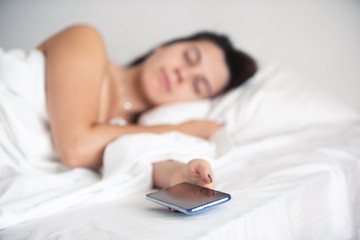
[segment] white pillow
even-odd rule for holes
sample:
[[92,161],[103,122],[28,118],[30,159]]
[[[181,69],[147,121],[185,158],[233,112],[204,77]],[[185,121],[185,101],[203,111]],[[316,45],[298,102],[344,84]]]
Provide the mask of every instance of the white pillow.
[[179,124],[191,120],[196,120],[205,119],[211,107],[211,100],[208,99],[204,100],[196,101],[192,102],[174,103],[160,106],[152,109],[146,112],[140,116],[138,123],[142,125],[150,126],[164,124]]
[[316,82],[309,78],[304,76],[293,70],[280,67],[275,64],[270,64],[257,73],[256,76],[243,87],[234,90],[219,98],[214,100],[210,111],[208,117],[212,119],[222,117],[225,122],[226,129],[235,136],[238,141],[265,137],[269,135],[285,133],[311,126],[316,126],[322,124],[329,124],[338,122],[351,121],[360,118],[360,114],[354,109],[340,101],[336,96],[332,96],[328,93],[323,91],[321,87]]
[[167,124],[175,124],[194,119],[210,119],[224,122],[227,131],[232,134],[235,134],[237,139],[245,140],[268,136],[268,135],[282,133],[300,129],[307,126],[314,126],[320,124],[354,120],[360,118],[360,114],[350,107],[338,100],[336,96],[332,96],[323,91],[313,80],[303,76],[297,72],[290,69],[282,68],[274,64],[270,64],[261,68],[256,75],[243,86],[233,90],[224,95],[212,100],[205,100],[192,103],[181,103],[165,105],[152,110],[142,115],[140,119],[140,124],[146,125]]

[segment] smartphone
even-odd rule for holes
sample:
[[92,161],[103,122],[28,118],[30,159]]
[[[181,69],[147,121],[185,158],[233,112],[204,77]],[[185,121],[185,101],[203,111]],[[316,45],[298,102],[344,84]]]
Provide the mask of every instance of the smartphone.
[[225,202],[229,201],[231,198],[230,194],[218,191],[200,186],[193,184],[185,182],[172,186],[147,194],[146,198],[157,203],[181,212],[188,214],[194,214],[202,211]]

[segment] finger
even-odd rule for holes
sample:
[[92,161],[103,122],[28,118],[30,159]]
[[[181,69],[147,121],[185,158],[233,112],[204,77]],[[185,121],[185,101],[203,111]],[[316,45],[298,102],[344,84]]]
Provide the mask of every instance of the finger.
[[225,126],[216,122],[214,122],[211,128],[210,133],[208,137],[208,139],[212,137],[215,133],[224,127]]
[[220,129],[221,128],[225,126],[225,123],[219,122],[215,122],[217,127]]
[[210,163],[208,161],[200,159],[197,159],[193,160],[194,167],[195,169],[200,175],[201,180],[207,185],[213,183],[214,181],[213,173],[212,172]]
[[216,120],[211,120],[212,123],[216,126],[221,127],[225,126],[225,122],[224,121]]
[[211,189],[215,189],[215,187],[214,183],[209,183],[211,184],[200,184],[200,186]]
[[172,212],[178,212],[178,211],[172,208],[168,207],[168,209]]
[[222,119],[215,119],[217,120],[213,120],[219,125],[224,126],[225,125],[225,121]]

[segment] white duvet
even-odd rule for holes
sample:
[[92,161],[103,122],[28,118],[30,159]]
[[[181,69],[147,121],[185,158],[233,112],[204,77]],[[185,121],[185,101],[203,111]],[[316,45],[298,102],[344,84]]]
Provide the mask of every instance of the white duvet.
[[[0,237],[7,239],[91,239],[222,239],[226,238],[247,239],[349,239],[356,237],[360,214],[358,205],[360,197],[360,122],[359,113],[343,104],[333,96],[328,96],[309,79],[291,70],[271,64],[262,65],[258,74],[246,85],[212,101],[165,106],[144,114],[140,120],[141,124],[148,125],[164,123],[176,123],[193,118],[208,118],[225,122],[225,127],[207,141],[175,132],[160,135],[140,134],[124,136],[109,144],[105,152],[102,174],[85,169],[68,170],[58,160],[51,145],[44,106],[33,101],[43,101],[43,92],[33,92],[40,99],[29,97],[29,86],[22,92],[11,86],[21,79],[40,84],[43,79],[34,77],[34,68],[39,75],[43,70],[43,58],[36,50],[28,54],[18,51],[0,55],[0,171],[1,175],[0,190]],[[185,162],[193,158],[205,158],[211,162],[214,168],[216,188],[231,193],[232,201],[209,211],[192,217],[171,213],[144,199],[144,194],[151,190],[151,163],[167,159],[174,159]],[[20,69],[27,72],[19,77]]]

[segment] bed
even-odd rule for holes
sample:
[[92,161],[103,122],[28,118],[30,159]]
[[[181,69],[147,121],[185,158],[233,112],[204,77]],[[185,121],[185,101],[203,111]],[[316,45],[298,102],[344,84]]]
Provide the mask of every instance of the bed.
[[[344,62],[335,68],[329,68],[334,62],[321,52],[322,45],[316,45],[320,52],[314,51],[311,60],[299,54],[290,57],[285,54],[287,46],[279,46],[278,56],[259,56],[259,72],[243,86],[215,99],[159,107],[144,114],[139,120],[140,124],[147,125],[182,122],[191,119],[209,119],[225,122],[225,126],[208,141],[175,132],[160,135],[146,134],[135,134],[122,137],[109,144],[105,152],[103,169],[97,172],[86,169],[68,169],[58,161],[48,138],[43,109],[33,109],[36,99],[44,97],[24,86],[27,95],[20,91],[13,96],[8,92],[12,85],[4,78],[19,79],[41,75],[43,60],[36,50],[1,50],[0,61],[1,120],[0,139],[1,178],[0,217],[0,239],[335,239],[358,239],[360,235],[360,126],[359,71],[355,64]],[[205,158],[211,162],[214,172],[216,189],[230,193],[232,198],[229,202],[193,216],[172,212],[146,199],[145,194],[153,190],[151,180],[151,163],[167,159],[174,159],[185,162],[194,158]],[[348,23],[355,39],[360,40],[359,23],[352,21],[360,10],[360,5],[354,1],[345,1],[341,4],[334,1],[313,3],[306,1],[302,4],[265,3],[265,8],[257,8],[261,2],[250,4],[231,2],[233,8],[245,7],[240,11],[248,17],[271,10],[300,24],[299,15],[289,17],[288,10],[296,10],[310,13],[310,18],[323,20],[334,11],[347,16],[337,20]],[[354,42],[352,51],[334,51],[338,56],[359,62],[359,47]],[[9,131],[13,136],[10,141],[17,139],[17,146],[28,146],[21,156],[16,149],[9,148]],[[264,45],[245,41],[241,42],[257,55],[256,49],[264,50]],[[10,10],[20,10],[25,7],[4,2],[3,6]],[[118,4],[108,0],[108,10]],[[271,38],[267,45],[266,53],[271,51]],[[27,131],[16,126],[33,126]],[[326,30],[316,37],[328,37]],[[309,69],[306,60],[317,66]],[[219,25],[232,28],[219,19]],[[214,1],[212,8],[221,6]],[[2,20],[9,16],[0,13]],[[6,30],[5,26],[0,26],[0,32]],[[38,77],[31,77],[36,85]],[[190,3],[177,6],[186,8]],[[320,15],[319,6],[325,12]],[[301,59],[303,64],[294,64]],[[327,45],[339,43],[335,40]],[[328,83],[329,88],[324,87],[324,82]],[[34,6],[39,6],[39,2],[35,1]],[[37,13],[34,9],[29,14]],[[131,9],[132,4],[125,5]]]

